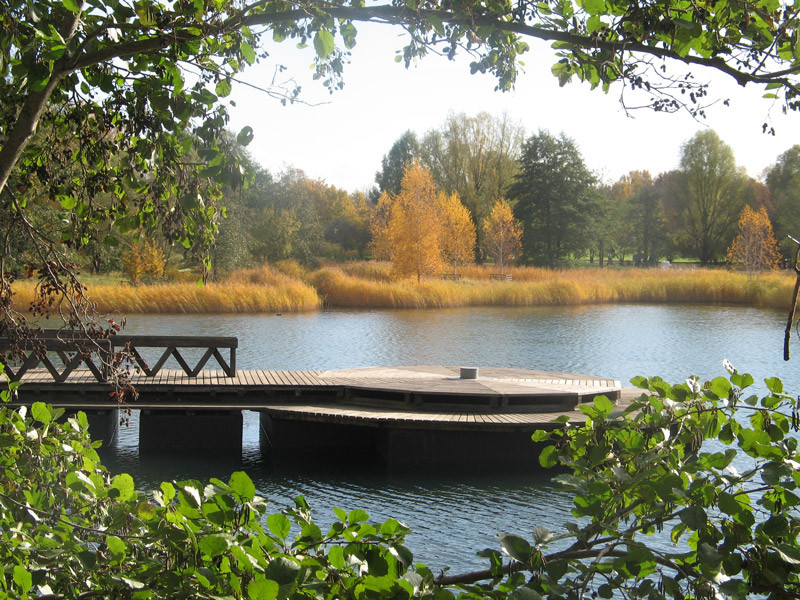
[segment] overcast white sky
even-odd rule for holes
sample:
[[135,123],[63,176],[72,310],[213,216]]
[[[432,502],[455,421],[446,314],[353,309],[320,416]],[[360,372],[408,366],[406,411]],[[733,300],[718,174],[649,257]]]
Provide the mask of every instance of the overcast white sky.
[[[648,170],[654,175],[677,167],[681,145],[702,127],[712,127],[733,150],[738,163],[756,178],[783,152],[800,141],[800,114],[785,116],[756,88],[743,88],[717,74],[695,71],[696,78],[712,80],[711,96],[731,99],[731,107],[718,104],[707,111],[709,117],[700,124],[685,114],[663,114],[645,110],[635,111],[633,118],[626,116],[619,103],[621,87],[613,87],[607,95],[576,82],[560,88],[549,70],[553,60],[547,44],[532,44],[532,49],[523,59],[527,64],[512,93],[494,92],[495,81],[491,76],[469,75],[468,59],[453,61],[430,55],[408,70],[394,60],[395,52],[405,44],[400,28],[361,24],[351,62],[345,69],[345,87],[331,96],[319,82],[311,81],[313,48],[298,50],[291,41],[269,47],[273,59],[290,67],[283,78],[291,76],[303,86],[302,99],[316,106],[300,104],[282,106],[278,101],[240,84],[234,88],[231,128],[235,131],[248,124],[255,129],[255,138],[248,148],[256,160],[275,174],[289,165],[303,170],[309,176],[350,191],[365,190],[374,185],[374,176],[383,156],[402,133],[409,129],[421,136],[429,129],[441,126],[450,111],[472,115],[485,111],[499,116],[503,111],[524,126],[528,135],[545,128],[555,135],[563,131],[577,142],[587,165],[605,181],[613,181],[631,170]],[[245,72],[242,79],[265,87],[273,79],[275,63],[267,61]],[[768,119],[776,129],[776,136],[763,135],[761,125]]]

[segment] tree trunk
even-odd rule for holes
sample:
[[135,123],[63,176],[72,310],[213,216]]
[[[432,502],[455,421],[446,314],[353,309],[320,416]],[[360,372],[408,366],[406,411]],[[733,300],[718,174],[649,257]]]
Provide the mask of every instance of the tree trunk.
[[599,268],[604,268],[604,240],[601,238],[599,241],[599,254],[598,258],[599,264]]
[[[73,59],[68,54],[54,63],[50,78],[42,91],[29,93],[21,109],[16,121],[0,151],[0,195],[4,191],[13,170],[23,151],[34,135],[39,121],[46,110],[49,100],[57,86],[69,70],[67,61]],[[71,39],[77,29],[80,19],[80,12],[83,8],[84,1],[80,0],[78,4],[80,9],[77,14],[69,11],[59,31],[60,35],[67,42]]]

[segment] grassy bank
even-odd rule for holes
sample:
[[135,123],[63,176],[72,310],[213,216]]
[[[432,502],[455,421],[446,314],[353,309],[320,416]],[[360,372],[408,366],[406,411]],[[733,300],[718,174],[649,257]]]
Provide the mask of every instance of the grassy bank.
[[[512,282],[498,282],[490,278],[497,271],[491,267],[471,266],[460,269],[461,281],[432,278],[418,283],[414,280],[393,281],[388,263],[359,262],[329,266],[310,272],[293,263],[236,272],[224,281],[199,287],[190,283],[166,283],[136,286],[107,282],[89,283],[89,292],[100,312],[143,313],[206,313],[291,312],[317,309],[322,306],[356,308],[428,308],[470,306],[543,306],[612,303],[677,303],[734,304],[788,309],[795,277],[790,272],[771,272],[749,278],[744,273],[715,269],[602,269],[547,270],[536,268],[516,267],[506,270],[514,277]],[[17,308],[25,308],[33,297],[33,284],[21,282],[15,285]]]

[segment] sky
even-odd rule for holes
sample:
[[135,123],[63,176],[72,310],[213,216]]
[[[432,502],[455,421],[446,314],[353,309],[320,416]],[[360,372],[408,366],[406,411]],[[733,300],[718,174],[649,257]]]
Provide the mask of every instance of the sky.
[[[504,112],[524,127],[528,136],[544,128],[554,134],[564,133],[576,142],[587,166],[606,182],[612,182],[631,170],[648,170],[653,176],[678,167],[681,145],[701,129],[712,127],[733,150],[738,164],[756,179],[785,151],[800,141],[800,114],[785,115],[755,87],[744,88],[720,74],[695,69],[696,78],[711,82],[711,97],[730,100],[730,107],[720,102],[707,110],[707,118],[698,122],[685,113],[667,114],[641,109],[628,116],[620,104],[621,87],[613,86],[607,94],[576,81],[561,88],[550,70],[554,59],[548,44],[531,42],[532,49],[522,59],[526,64],[512,92],[494,92],[495,79],[488,75],[470,75],[468,58],[453,61],[430,55],[408,69],[394,60],[395,52],[405,45],[401,29],[385,25],[361,24],[350,64],[345,66],[344,88],[331,94],[319,82],[311,80],[314,48],[297,49],[292,41],[267,46],[270,58],[244,72],[238,79],[262,87],[291,78],[302,86],[301,103],[283,106],[279,101],[240,83],[234,87],[231,127],[235,132],[247,125],[254,127],[255,138],[248,148],[255,161],[275,174],[290,166],[304,171],[306,175],[351,192],[371,189],[382,158],[405,130],[412,130],[420,137],[430,129],[441,127],[450,112],[474,115],[482,111],[499,116]],[[775,137],[762,133],[762,125],[767,120],[776,130]],[[276,75],[275,64],[284,64],[288,70]]]

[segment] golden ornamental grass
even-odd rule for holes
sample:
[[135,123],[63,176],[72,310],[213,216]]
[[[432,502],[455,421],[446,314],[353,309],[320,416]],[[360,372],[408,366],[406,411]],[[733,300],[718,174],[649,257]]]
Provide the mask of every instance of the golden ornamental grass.
[[[282,275],[276,282],[270,284],[229,281],[218,283],[208,283],[201,287],[191,283],[165,283],[135,286],[127,284],[97,284],[88,286],[88,295],[95,303],[99,313],[148,314],[171,314],[297,312],[320,308],[322,303],[313,287]],[[34,293],[33,284],[19,283],[14,286],[16,308],[24,310],[29,305]]]
[[[495,281],[489,277],[496,270],[485,266],[463,267],[460,281],[431,278],[418,283],[416,279],[392,280],[388,263],[355,262],[337,266],[327,266],[310,273],[291,263],[277,268],[267,266],[235,272],[227,280],[198,287],[191,283],[165,283],[135,286],[111,283],[107,280],[89,284],[89,294],[101,313],[236,313],[289,312],[313,310],[323,306],[349,308],[433,308],[467,306],[548,306],[611,303],[670,303],[733,304],[788,309],[794,282],[793,272],[773,271],[750,277],[744,273],[718,269],[589,269],[549,270],[537,268],[517,267],[508,270],[513,276],[513,281]],[[33,282],[19,282],[14,285],[16,308],[25,310],[33,297]]]
[[659,303],[742,304],[761,307],[788,308],[795,277],[787,272],[771,272],[752,277],[740,272],[706,269],[587,269],[553,270],[519,267],[509,270],[513,275],[512,282],[500,282],[489,279],[494,270],[489,267],[468,267],[461,270],[462,279],[458,281],[431,279],[419,283],[410,279],[401,281],[377,279],[372,273],[366,278],[356,277],[354,273],[368,273],[364,266],[346,268],[326,267],[311,274],[310,281],[318,291],[326,306],[357,308],[399,308],[471,306],[544,306],[636,302]]

